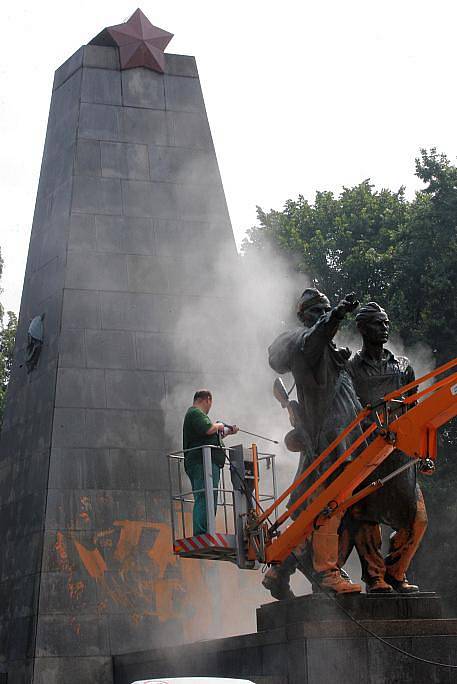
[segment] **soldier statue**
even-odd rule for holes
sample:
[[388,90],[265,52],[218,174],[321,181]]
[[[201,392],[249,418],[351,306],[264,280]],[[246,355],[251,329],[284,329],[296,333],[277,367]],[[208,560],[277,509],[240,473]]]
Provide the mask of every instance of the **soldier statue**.
[[[412,467],[405,470],[385,484],[382,488],[365,498],[349,511],[343,522],[340,544],[340,564],[345,562],[354,544],[362,564],[362,579],[366,582],[367,592],[387,592],[413,593],[418,591],[418,587],[408,582],[406,572],[426,530],[427,518],[423,497],[416,479],[416,468]],[[389,338],[389,319],[385,310],[374,301],[359,309],[356,318],[356,323],[363,340],[362,349],[354,354],[348,365],[356,392],[363,406],[378,404],[383,396],[415,380],[414,372],[407,357],[397,356],[384,347]],[[384,477],[403,465],[411,462],[410,457],[396,449],[376,470],[370,477],[370,481]],[[390,550],[384,559],[381,553],[381,522],[395,530],[390,538]]]
[[[353,294],[348,295],[332,309],[328,297],[314,288],[307,288],[300,297],[296,314],[303,325],[281,334],[269,348],[269,364],[279,374],[291,372],[295,380],[298,400],[295,428],[286,438],[286,444],[296,443],[292,449],[300,452],[300,459],[296,477],[302,473],[354,418],[361,409],[350,377],[347,371],[347,362],[351,352],[345,348],[338,348],[333,341],[343,319],[359,305]],[[264,577],[263,584],[278,599],[293,597],[288,580],[299,564],[301,570],[309,576],[305,569],[310,566],[311,572],[322,588],[339,593],[360,592],[361,586],[351,583],[348,577],[341,573],[338,564],[338,529],[342,515],[336,514],[313,532],[309,550],[306,544],[302,545],[281,564],[270,568]],[[289,506],[293,504],[304,491],[303,486],[298,486],[291,496]],[[335,458],[349,446],[346,439],[334,453]]]

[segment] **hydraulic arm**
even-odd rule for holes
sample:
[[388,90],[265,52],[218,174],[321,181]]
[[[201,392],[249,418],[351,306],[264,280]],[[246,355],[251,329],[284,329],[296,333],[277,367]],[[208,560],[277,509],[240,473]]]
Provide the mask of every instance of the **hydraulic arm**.
[[[355,491],[396,448],[411,456],[411,466],[418,462],[430,470],[437,455],[437,430],[457,415],[457,358],[406,386],[385,396],[379,405],[366,407],[339,436],[262,515],[252,511],[245,529],[248,547],[247,558],[264,563],[279,563],[316,528],[337,511],[344,510],[383,485],[384,481],[378,480],[362,487],[359,491]],[[272,525],[269,519],[281,503],[299,486],[306,490]],[[343,454],[335,456],[336,449],[348,438],[353,441]],[[424,386],[429,381],[435,381],[428,386]]]

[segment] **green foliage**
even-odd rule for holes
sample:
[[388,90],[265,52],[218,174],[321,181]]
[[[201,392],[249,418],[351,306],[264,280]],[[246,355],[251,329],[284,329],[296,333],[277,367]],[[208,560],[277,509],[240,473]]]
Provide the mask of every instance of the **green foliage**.
[[[243,244],[245,254],[272,245],[288,256],[299,271],[303,272],[335,303],[347,292],[355,291],[361,301],[375,300],[386,307],[394,329],[408,346],[421,342],[431,348],[439,365],[456,356],[457,321],[457,167],[434,149],[421,151],[421,156],[416,161],[416,174],[425,185],[409,202],[405,197],[403,187],[396,192],[385,189],[377,192],[367,179],[353,188],[345,188],[337,198],[330,192],[317,192],[313,204],[301,197],[287,201],[282,211],[257,209],[258,225],[252,228]],[[453,557],[453,531],[457,517],[457,501],[454,484],[457,476],[457,421],[453,420],[442,432],[436,475],[422,480],[431,525],[417,559],[417,577],[426,587],[449,592],[449,571],[443,575],[442,568],[452,566],[452,587],[457,580],[457,568],[450,562]]]
[[[16,316],[12,311],[8,311],[6,315],[3,307],[0,302],[0,430],[3,420],[3,413],[5,404],[6,394],[11,369],[14,347],[17,325],[17,320]],[[0,280],[2,275],[3,265],[3,261],[0,254]]]
[[394,330],[399,332],[406,344],[424,342],[435,352],[438,364],[452,356],[457,326],[457,168],[444,156],[434,150],[422,150],[420,159],[416,160],[416,174],[426,185],[410,202],[405,199],[404,187],[395,192],[385,189],[377,192],[368,179],[351,188],[345,188],[337,198],[332,192],[317,192],[312,205],[302,197],[287,201],[282,211],[257,209],[258,225],[250,229],[243,245],[244,252],[263,249],[267,245],[273,245],[293,259],[298,271],[303,272],[335,302],[351,290],[363,301],[375,299],[389,310]]

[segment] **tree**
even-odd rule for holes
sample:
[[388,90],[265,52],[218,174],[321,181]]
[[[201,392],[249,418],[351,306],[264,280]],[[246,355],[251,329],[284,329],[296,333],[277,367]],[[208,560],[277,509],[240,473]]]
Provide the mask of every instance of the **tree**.
[[[15,314],[11,311],[5,312],[3,307],[0,303],[0,430],[3,420],[3,414],[5,403],[6,395],[10,374],[12,362],[17,325],[17,319]],[[3,261],[0,254],[0,280],[3,270]]]
[[403,187],[395,192],[385,189],[377,192],[368,179],[353,188],[345,188],[337,198],[330,192],[317,192],[312,205],[301,196],[296,200],[288,200],[282,211],[257,209],[258,225],[247,231],[248,236],[243,243],[244,254],[272,245],[291,258],[299,271],[306,273],[313,283],[335,301],[348,291],[355,291],[361,300],[375,299],[389,310],[394,330],[399,332],[407,346],[422,341],[434,351],[438,364],[453,357],[457,330],[457,168],[434,150],[421,150],[421,157],[416,160],[416,174],[426,185],[411,201],[406,201]]

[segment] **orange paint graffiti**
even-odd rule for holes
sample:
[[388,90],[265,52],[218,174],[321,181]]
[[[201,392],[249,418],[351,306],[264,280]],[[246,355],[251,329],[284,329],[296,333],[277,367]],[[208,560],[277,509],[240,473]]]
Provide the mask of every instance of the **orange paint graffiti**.
[[[66,538],[59,530],[55,545],[62,571],[68,574],[68,590],[72,599],[79,599],[83,594],[85,586],[83,581],[74,581],[73,576],[76,570],[69,560],[68,543],[72,544],[81,565],[90,578],[98,583],[105,599],[97,603],[99,612],[108,612],[111,602],[128,610],[134,624],[138,624],[143,616],[156,616],[161,624],[174,619],[183,624],[186,638],[207,634],[211,627],[211,602],[202,601],[198,599],[207,592],[207,582],[203,564],[192,561],[180,561],[171,553],[171,529],[167,524],[133,520],[116,520],[108,530],[94,532],[91,549],[71,532]],[[172,570],[172,576],[167,575]]]
[[107,567],[103,557],[98,549],[88,550],[78,541],[74,540],[75,546],[80,558],[83,563],[85,568],[91,577],[95,579],[102,577],[106,571]]

